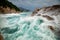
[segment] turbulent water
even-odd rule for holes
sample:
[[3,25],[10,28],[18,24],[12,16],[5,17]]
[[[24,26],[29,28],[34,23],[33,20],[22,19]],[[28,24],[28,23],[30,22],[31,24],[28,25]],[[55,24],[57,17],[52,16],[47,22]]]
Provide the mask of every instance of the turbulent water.
[[[34,17],[29,16],[30,14],[26,13],[25,14],[23,13],[19,14],[14,14],[10,15],[12,14],[0,15],[0,30],[1,34],[4,38],[4,40],[56,40],[54,33],[48,28],[48,25],[53,25],[49,22],[51,21],[49,21],[44,18],[40,16],[32,16]],[[28,15],[28,16],[27,16],[27,15]]]

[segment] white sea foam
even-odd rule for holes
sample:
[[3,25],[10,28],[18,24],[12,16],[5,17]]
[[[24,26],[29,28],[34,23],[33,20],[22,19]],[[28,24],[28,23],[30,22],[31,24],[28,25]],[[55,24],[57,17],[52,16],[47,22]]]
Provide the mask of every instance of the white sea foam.
[[[0,17],[0,19],[1,21],[0,21],[0,28],[1,28],[1,32],[4,37],[5,40],[56,40],[56,38],[55,37],[56,35],[54,34],[54,32],[52,32],[48,27],[49,25],[53,26],[55,28],[55,27],[58,28],[58,24],[56,23],[56,20],[55,21],[50,21],[45,18],[41,16],[25,16],[23,17],[23,16],[20,16],[20,14],[16,15],[16,14],[13,14],[13,15],[9,14],[2,17]],[[57,17],[54,17],[57,18]],[[7,36],[7,35],[9,35]],[[7,31],[8,30],[8,31]],[[6,38],[7,37],[7,38]]]

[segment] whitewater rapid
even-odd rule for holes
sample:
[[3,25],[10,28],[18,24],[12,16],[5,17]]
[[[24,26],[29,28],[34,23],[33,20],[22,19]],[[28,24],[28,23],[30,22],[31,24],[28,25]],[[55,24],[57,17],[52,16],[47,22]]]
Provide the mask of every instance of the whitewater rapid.
[[30,16],[30,13],[27,17],[27,15],[23,13],[24,14],[8,14],[2,15],[1,13],[0,18],[0,32],[4,39],[5,40],[56,40],[55,36],[57,36],[47,27],[50,25],[56,26],[57,25],[52,22],[47,20],[47,19],[40,16]]

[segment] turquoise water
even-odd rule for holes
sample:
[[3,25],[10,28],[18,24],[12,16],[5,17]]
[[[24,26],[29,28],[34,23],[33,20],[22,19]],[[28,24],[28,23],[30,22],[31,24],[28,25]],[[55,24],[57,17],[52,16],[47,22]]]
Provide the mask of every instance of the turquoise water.
[[[56,40],[54,33],[49,29],[48,29],[46,25],[42,24],[45,23],[46,23],[44,19],[45,18],[43,18],[39,16],[33,17],[27,15],[31,15],[29,13],[31,12],[26,13],[26,11],[24,15],[24,13],[17,15],[19,16],[14,15],[12,16],[0,17],[0,30],[1,34],[4,38],[4,40]],[[8,15],[9,15],[9,14],[8,13]],[[3,24],[2,25],[2,23],[3,23]]]

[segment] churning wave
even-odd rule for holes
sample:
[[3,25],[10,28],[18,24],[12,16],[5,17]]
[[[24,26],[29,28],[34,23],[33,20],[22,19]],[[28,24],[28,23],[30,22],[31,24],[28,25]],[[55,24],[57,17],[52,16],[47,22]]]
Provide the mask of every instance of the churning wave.
[[[14,15],[9,14],[3,15],[5,16],[1,15],[0,20],[0,31],[2,34],[0,35],[3,35],[4,39],[5,40],[56,40],[54,33],[48,28],[48,25],[52,25],[49,21],[44,18],[40,16],[32,16],[34,17],[29,16],[30,14],[31,13],[27,14],[29,13],[25,14],[24,13],[15,15],[13,14]],[[28,16],[27,17],[27,15],[28,15]]]

